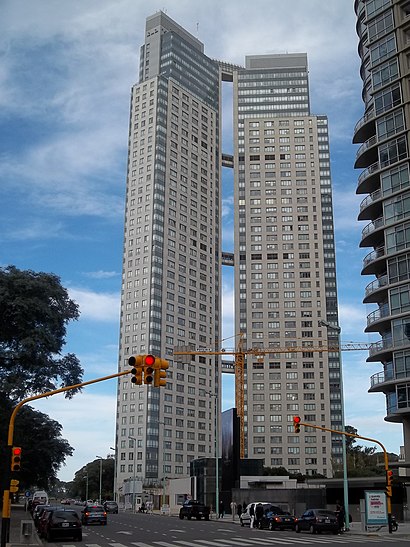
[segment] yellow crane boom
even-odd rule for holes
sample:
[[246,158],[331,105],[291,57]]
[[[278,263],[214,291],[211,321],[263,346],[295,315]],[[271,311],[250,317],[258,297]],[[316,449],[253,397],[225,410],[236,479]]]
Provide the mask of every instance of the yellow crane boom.
[[368,350],[371,344],[364,342],[343,342],[339,345],[331,346],[326,344],[295,346],[260,348],[251,348],[243,349],[243,334],[240,337],[237,349],[220,349],[214,350],[206,348],[192,348],[184,346],[174,348],[174,355],[235,355],[234,367],[235,377],[235,403],[240,423],[240,457],[244,459],[245,453],[245,438],[244,415],[244,383],[245,355],[251,355],[261,359],[268,354],[274,358],[275,354],[292,353],[331,352]]

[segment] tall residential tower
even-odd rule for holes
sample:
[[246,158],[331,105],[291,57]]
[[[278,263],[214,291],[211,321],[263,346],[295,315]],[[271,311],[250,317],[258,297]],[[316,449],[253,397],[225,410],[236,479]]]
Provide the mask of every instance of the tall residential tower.
[[367,316],[366,332],[379,332],[380,340],[371,346],[367,362],[381,362],[383,369],[371,377],[370,392],[383,392],[386,397],[386,421],[403,424],[404,445],[406,462],[410,461],[410,186],[408,133],[410,126],[410,70],[410,2],[406,0],[356,0],[355,5],[361,62],[360,74],[363,81],[364,116],[356,125],[354,133],[354,143],[362,143],[357,152],[355,167],[363,169],[358,179],[357,194],[366,194],[360,206],[359,219],[370,221],[362,230],[361,246],[373,249],[363,259],[362,274],[375,276],[365,289],[364,302],[374,304],[377,308]]
[[[260,358],[248,355],[245,376],[245,456],[263,459],[265,466],[284,466],[291,472],[332,475],[332,464],[341,462],[341,441],[310,429],[294,435],[293,416],[299,414],[303,421],[340,429],[342,424],[340,353],[326,351],[326,346],[338,345],[338,323],[328,130],[327,117],[310,114],[307,58],[305,54],[247,56],[244,68],[208,58],[202,43],[160,11],[146,20],[145,44],[141,47],[139,83],[132,88],[131,101],[122,289],[119,370],[126,369],[130,355],[154,354],[170,360],[166,388],[134,387],[123,377],[118,386],[117,430],[117,486],[120,492],[128,479],[139,476],[145,480],[187,476],[191,459],[215,456],[215,411],[220,412],[220,356],[198,355],[185,364],[173,352],[175,346],[215,349],[220,348],[221,254],[221,165],[234,167],[235,235],[234,250],[236,333],[242,333],[246,349],[269,349]],[[221,81],[233,91],[233,156],[221,155]]]

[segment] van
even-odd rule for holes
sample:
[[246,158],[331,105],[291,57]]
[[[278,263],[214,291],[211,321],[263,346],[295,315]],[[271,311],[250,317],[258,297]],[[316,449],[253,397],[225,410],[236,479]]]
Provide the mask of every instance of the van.
[[49,504],[49,500],[47,492],[43,491],[35,491],[33,495],[32,502],[32,509],[34,509],[36,505],[47,505]]
[[[260,503],[263,507],[264,515],[272,506],[275,510],[277,509],[280,513],[281,511],[280,507],[273,506],[271,502],[261,501],[263,502],[253,502],[248,504],[244,512],[240,516],[240,522],[241,526],[250,525],[251,521],[251,514],[255,515],[255,510],[256,506]],[[251,507],[253,511],[251,513]]]

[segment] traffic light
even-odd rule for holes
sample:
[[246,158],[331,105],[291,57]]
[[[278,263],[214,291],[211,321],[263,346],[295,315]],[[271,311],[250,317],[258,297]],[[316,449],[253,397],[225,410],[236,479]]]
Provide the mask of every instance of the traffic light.
[[392,496],[392,487],[393,471],[391,470],[387,470],[386,473],[386,492],[387,496],[391,498]]
[[166,371],[169,367],[169,363],[166,359],[156,358],[154,365],[154,387],[164,387],[166,384]]
[[11,471],[20,471],[21,469],[21,455],[22,451],[20,447],[12,447],[11,467]]
[[19,490],[19,480],[13,479],[10,482],[10,486],[9,491],[12,493],[17,493]]
[[131,381],[131,382],[135,384],[140,385],[142,384],[143,360],[144,356],[140,355],[136,356],[131,356],[128,360],[129,365],[133,367],[131,371],[132,376]]
[[300,433],[300,426],[301,418],[298,416],[294,416],[293,418],[294,432],[296,433]]
[[153,384],[154,380],[154,366],[156,358],[152,355],[149,354],[144,356],[144,384],[151,385]]

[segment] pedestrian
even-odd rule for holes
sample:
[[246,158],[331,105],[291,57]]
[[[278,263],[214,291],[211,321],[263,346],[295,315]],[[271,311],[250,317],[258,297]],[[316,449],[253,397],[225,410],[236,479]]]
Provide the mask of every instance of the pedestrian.
[[239,519],[242,513],[242,505],[239,503],[237,506],[237,513]]
[[256,506],[255,511],[255,524],[257,528],[262,528],[262,523],[264,512],[263,505],[260,503],[259,502]]
[[336,513],[338,524],[339,530],[339,534],[343,533],[345,529],[345,513],[344,506],[342,505],[337,505],[336,508]]
[[222,500],[220,500],[219,505],[219,518],[223,518],[224,516],[224,504]]
[[236,502],[232,501],[230,505],[231,511],[232,519],[234,521],[237,510],[237,506]]
[[255,515],[254,504],[252,503],[249,508],[250,522],[250,528],[253,528],[254,526]]

